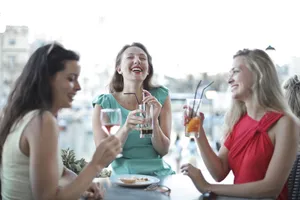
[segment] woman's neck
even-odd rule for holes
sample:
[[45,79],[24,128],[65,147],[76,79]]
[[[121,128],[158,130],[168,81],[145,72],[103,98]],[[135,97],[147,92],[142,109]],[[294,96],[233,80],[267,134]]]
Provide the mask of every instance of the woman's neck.
[[56,119],[57,118],[59,109],[58,109],[54,107],[52,107],[50,111],[53,115],[53,117],[54,115]]
[[245,105],[247,110],[247,114],[253,119],[257,120],[258,121],[262,118],[267,111],[266,109],[259,105],[258,104],[258,103],[253,100],[247,100],[249,101],[245,101]]
[[[124,89],[123,87],[122,95],[124,95],[124,93],[135,93],[133,94],[131,94],[132,96],[128,98],[134,98],[138,97],[137,98],[139,102],[141,102],[143,98],[143,89],[142,84],[138,84],[134,83],[136,84],[124,84]],[[135,97],[134,94],[135,94],[137,96]]]

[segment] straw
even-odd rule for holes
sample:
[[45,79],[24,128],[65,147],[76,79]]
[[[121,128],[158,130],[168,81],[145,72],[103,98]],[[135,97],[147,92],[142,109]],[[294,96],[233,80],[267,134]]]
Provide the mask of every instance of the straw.
[[[123,93],[126,95],[134,95],[139,106],[141,104],[138,99],[136,93]],[[145,115],[142,113],[141,113],[144,118],[145,118]],[[143,100],[144,98],[144,93],[143,95]]]
[[[194,96],[194,100],[195,98],[196,100],[197,92],[201,84],[202,80],[201,79],[197,85]],[[193,112],[195,104],[195,101],[193,101],[193,104],[191,113],[190,117],[192,118],[193,116]]]
[[126,95],[130,95],[131,94],[135,95],[136,100],[139,106],[140,103],[137,97],[136,93],[123,93]]
[[207,85],[207,86],[203,88],[200,99],[202,99],[205,89],[206,89],[215,82],[213,80],[212,82]]
[[196,114],[197,113],[201,103],[204,92],[208,87],[214,83],[214,81],[212,81],[212,82],[207,85],[207,86],[203,88],[200,99],[201,99],[196,110]]

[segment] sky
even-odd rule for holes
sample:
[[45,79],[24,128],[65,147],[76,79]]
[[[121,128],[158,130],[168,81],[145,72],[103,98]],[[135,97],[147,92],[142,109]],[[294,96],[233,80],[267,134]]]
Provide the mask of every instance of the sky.
[[6,25],[25,25],[29,27],[30,42],[37,38],[46,38],[50,40],[59,40],[68,48],[78,51],[81,56],[81,62],[85,67],[85,73],[92,73],[95,65],[99,66],[99,72],[110,66],[113,71],[114,60],[116,55],[123,45],[134,42],[140,42],[145,44],[153,58],[154,70],[160,73],[180,78],[190,74],[195,74],[201,72],[207,72],[211,74],[230,71],[232,56],[237,50],[245,48],[258,48],[265,49],[269,44],[276,48],[276,60],[279,64],[288,62],[291,56],[300,56],[300,30],[299,25],[300,13],[298,0],[253,0],[249,1],[239,0],[146,0],[65,0],[0,0],[0,30]]

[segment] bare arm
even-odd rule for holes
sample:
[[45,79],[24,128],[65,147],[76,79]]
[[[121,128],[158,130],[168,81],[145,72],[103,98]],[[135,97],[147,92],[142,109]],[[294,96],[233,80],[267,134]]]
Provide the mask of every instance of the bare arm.
[[217,155],[210,146],[206,136],[203,128],[201,128],[200,133],[200,137],[196,139],[201,155],[206,166],[212,177],[218,182],[222,181],[227,176],[230,171],[228,164],[228,150],[223,144],[219,151],[219,154]]
[[88,187],[97,173],[98,170],[96,166],[91,164],[88,165],[80,177],[79,177],[73,182],[60,189],[59,188],[59,180],[62,174],[59,174],[58,163],[60,158],[58,152],[58,128],[55,120],[53,116],[50,112],[44,112],[42,117],[40,120],[39,116],[34,119],[31,125],[30,134],[26,134],[30,150],[30,178],[33,195],[35,199],[43,200],[45,199],[49,200],[56,199],[78,199],[80,196]]
[[81,194],[88,189],[93,179],[97,174],[105,165],[113,160],[120,150],[120,146],[119,142],[116,138],[110,137],[102,143],[97,148],[92,160],[72,182],[62,187],[59,187],[59,180],[63,174],[59,174],[59,159],[62,159],[58,153],[58,127],[56,123],[56,120],[50,112],[44,112],[42,118],[36,116],[35,118],[26,129],[28,129],[26,136],[30,149],[29,153],[30,157],[30,177],[31,187],[34,199],[43,200],[58,200],[79,199]]
[[[108,132],[103,128],[101,124],[100,115],[101,109],[102,109],[100,105],[95,105],[93,114],[93,118],[92,120],[94,137],[95,145],[98,146],[98,145],[104,138],[108,137]],[[117,138],[118,137],[121,142],[122,146],[124,145],[127,139],[128,135],[128,134],[136,125],[136,123],[132,125],[133,124],[129,125],[130,122],[131,124],[131,120],[132,119],[127,119],[126,123],[120,128],[116,134]],[[134,110],[129,113],[132,117],[133,118],[137,118],[134,120],[138,120],[141,124],[143,122],[142,118],[135,116],[138,111],[139,110]]]
[[[249,183],[232,185],[209,185],[206,189],[214,192],[219,195],[242,197],[262,198],[266,197],[277,198],[287,180],[297,154],[297,147],[299,139],[299,126],[290,117],[284,116],[277,123],[272,129],[275,131],[275,145],[274,152],[264,179],[262,180]],[[201,179],[197,179],[195,184],[198,185]]]
[[170,135],[172,123],[171,107],[171,103],[170,98],[168,95],[167,97],[164,104],[161,109],[160,114],[160,123],[158,119],[154,119],[153,135],[152,139],[152,143],[155,150],[162,156],[166,155],[168,153],[170,144]]
[[64,166],[63,174],[59,181],[59,185],[60,187],[64,187],[65,186],[71,182],[76,179],[77,176],[78,175]]

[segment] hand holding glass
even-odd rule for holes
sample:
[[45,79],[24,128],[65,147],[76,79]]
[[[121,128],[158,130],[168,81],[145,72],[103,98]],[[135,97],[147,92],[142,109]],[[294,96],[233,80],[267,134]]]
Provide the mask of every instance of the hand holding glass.
[[149,138],[153,137],[153,105],[151,104],[146,104],[144,103],[139,105],[139,109],[142,110],[142,113],[140,113],[140,116],[144,118],[145,122],[144,124],[140,124],[139,123],[138,128],[140,131],[140,138]]
[[199,109],[201,108],[202,100],[203,99],[186,99],[186,103],[184,111],[184,120],[185,132],[185,136],[188,137],[193,136],[198,138],[200,133],[199,134],[201,124],[200,113]]
[[[120,127],[122,123],[122,118],[121,111],[118,107],[118,109],[101,109],[100,115],[100,119],[101,123],[103,129],[106,130],[109,135],[112,134],[116,134]],[[120,157],[123,155],[121,154],[120,154],[116,157]]]

